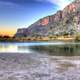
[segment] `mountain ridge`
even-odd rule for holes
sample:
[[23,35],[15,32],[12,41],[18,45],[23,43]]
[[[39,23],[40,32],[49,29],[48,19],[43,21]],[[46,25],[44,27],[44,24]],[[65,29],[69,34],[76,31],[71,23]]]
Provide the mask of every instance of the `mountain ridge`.
[[16,35],[15,33],[15,37],[30,37],[28,36],[33,37],[42,36],[42,37],[46,36],[47,37],[48,36],[61,35],[59,36],[64,35],[72,35],[70,36],[75,35],[80,31],[80,0],[76,0],[67,6],[62,10],[56,11],[58,12],[50,16],[46,16],[46,17],[40,19],[31,25],[27,28],[24,28],[18,29]]

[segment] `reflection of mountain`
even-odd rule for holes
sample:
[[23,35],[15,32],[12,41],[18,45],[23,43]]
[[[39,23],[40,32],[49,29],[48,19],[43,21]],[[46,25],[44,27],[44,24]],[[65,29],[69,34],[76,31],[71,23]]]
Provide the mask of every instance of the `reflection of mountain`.
[[59,11],[55,14],[50,16],[45,17],[39,20],[27,28],[19,29],[18,29],[16,34],[15,35],[16,37],[20,37],[35,36],[43,36],[58,35],[63,35],[68,34],[73,35],[80,31],[80,0],[76,0],[69,5],[62,10],[64,11]]
[[46,54],[54,56],[80,56],[80,45],[78,44],[67,44],[63,45],[59,45],[47,46],[34,46],[30,48],[33,50],[39,52],[43,54],[43,53]]

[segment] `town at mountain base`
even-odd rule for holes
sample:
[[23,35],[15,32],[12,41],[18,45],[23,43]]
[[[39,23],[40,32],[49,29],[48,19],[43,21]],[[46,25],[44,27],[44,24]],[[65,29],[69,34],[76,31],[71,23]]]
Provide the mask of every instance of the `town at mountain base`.
[[65,7],[62,11],[58,11],[56,14],[49,16],[43,18],[39,20],[27,28],[18,29],[16,34],[13,36],[17,39],[19,39],[23,41],[24,39],[24,41],[29,40],[52,40],[56,39],[65,40],[71,40],[75,39],[75,37],[78,39],[80,39],[79,36],[80,38],[80,0],[76,0],[69,5]]

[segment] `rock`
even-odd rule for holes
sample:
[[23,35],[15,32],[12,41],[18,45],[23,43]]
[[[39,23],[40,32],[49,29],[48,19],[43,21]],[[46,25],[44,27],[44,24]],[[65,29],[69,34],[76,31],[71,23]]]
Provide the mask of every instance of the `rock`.
[[32,36],[30,37],[35,36],[42,36],[43,38],[43,36],[58,35],[65,35],[66,34],[73,35],[77,34],[80,30],[80,0],[76,0],[73,2],[62,10],[63,11],[58,11],[57,13],[50,16],[45,17],[39,20],[31,25],[27,28],[18,29],[16,34],[13,36],[18,37],[23,37]]

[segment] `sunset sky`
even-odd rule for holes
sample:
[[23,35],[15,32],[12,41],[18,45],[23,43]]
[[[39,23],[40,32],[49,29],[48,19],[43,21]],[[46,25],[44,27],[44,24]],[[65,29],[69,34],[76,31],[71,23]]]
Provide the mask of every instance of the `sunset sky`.
[[4,34],[12,36],[16,31],[18,28],[23,28],[27,27],[26,28],[33,23],[39,19],[46,16],[54,14],[56,11],[61,10],[67,5],[73,1],[74,0],[0,0],[0,34],[4,35]]

